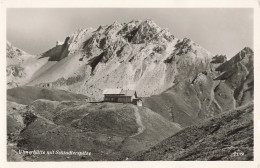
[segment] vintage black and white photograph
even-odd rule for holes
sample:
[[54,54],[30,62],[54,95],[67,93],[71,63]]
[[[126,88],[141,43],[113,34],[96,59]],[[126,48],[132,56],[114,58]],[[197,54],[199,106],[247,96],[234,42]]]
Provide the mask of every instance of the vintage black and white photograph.
[[83,8],[6,8],[6,17],[6,138],[7,162],[72,161],[234,161],[254,161],[254,8]]

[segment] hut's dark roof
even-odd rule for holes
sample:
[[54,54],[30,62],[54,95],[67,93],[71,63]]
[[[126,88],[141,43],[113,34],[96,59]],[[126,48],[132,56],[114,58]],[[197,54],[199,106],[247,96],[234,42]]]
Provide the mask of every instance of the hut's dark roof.
[[132,96],[136,94],[136,91],[134,90],[129,90],[115,89],[105,89],[103,92],[104,95],[109,94],[121,95],[128,96]]

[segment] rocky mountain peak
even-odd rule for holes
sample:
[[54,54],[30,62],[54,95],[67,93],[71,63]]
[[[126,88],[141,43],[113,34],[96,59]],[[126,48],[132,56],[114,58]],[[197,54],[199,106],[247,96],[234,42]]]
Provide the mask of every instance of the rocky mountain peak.
[[142,24],[147,25],[149,25],[151,27],[159,27],[152,19],[148,18],[142,22]]
[[105,35],[110,36],[116,33],[120,30],[122,30],[120,29],[124,26],[122,24],[116,21],[113,23],[105,29]]
[[228,80],[230,85],[233,87],[236,87],[241,85],[241,81],[245,80],[246,79],[251,79],[253,75],[253,58],[254,54],[252,50],[248,47],[246,47],[239,52],[233,57],[229,60],[220,65],[216,68],[216,71],[218,71],[222,73],[215,79],[224,80]]
[[227,61],[227,59],[226,55],[217,55],[213,57],[211,63],[216,64],[223,63]]
[[[247,64],[251,62],[252,64],[253,58],[254,53],[251,48],[247,47],[246,47],[244,48],[233,57],[229,60],[230,64],[235,64],[240,62],[244,63],[243,62]],[[250,60],[252,61],[249,61]]]
[[130,41],[133,43],[138,44],[147,42],[154,38],[158,33],[162,31],[162,27],[161,29],[153,20],[149,19],[147,19],[140,24],[136,30],[136,33],[134,35],[132,40]]
[[14,46],[8,41],[7,40],[6,47],[6,54],[8,55],[6,55],[8,59],[12,59],[11,63],[12,61],[21,62],[19,63],[26,61],[27,59],[32,57],[33,56],[20,49]]
[[245,47],[245,48],[241,50],[241,51],[252,54],[254,53],[252,49],[249,47]]
[[117,21],[115,21],[109,26],[114,27],[121,27],[123,25]]
[[141,23],[143,21],[139,20],[134,20],[130,21],[131,22],[125,24],[123,27],[118,33],[119,34],[123,36],[125,36],[125,35],[130,33],[134,30],[136,30]]
[[182,40],[178,40],[176,45],[175,46],[176,50],[175,48],[175,53],[176,55],[187,54],[189,52],[193,52],[195,51],[194,46],[195,43],[189,39],[187,38],[183,38]]
[[31,55],[20,49],[14,46],[8,41],[7,42],[6,50],[7,64],[6,68],[7,82],[7,87],[9,88],[16,87],[20,85],[23,85],[28,79],[30,75],[30,74],[34,71],[29,68],[27,68],[23,65],[30,64],[27,62],[29,62],[35,58],[35,56]]
[[247,56],[252,56],[254,53],[252,49],[248,47],[245,47],[245,48],[241,50],[238,54],[240,57],[242,59]]
[[17,57],[18,55],[18,57],[24,54],[25,54],[25,52],[15,47],[8,41],[7,42],[7,46],[6,44],[7,50],[7,58],[12,58],[10,59]]

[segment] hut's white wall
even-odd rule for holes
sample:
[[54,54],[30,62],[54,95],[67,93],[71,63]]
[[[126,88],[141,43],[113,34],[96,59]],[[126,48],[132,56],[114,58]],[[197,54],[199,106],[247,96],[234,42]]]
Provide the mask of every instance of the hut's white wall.
[[142,100],[138,100],[137,102],[137,106],[142,106]]

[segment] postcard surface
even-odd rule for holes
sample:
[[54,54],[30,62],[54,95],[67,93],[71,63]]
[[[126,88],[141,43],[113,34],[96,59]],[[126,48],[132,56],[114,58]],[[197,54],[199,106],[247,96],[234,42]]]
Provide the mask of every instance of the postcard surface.
[[77,1],[73,2],[51,1],[44,2],[40,1],[2,1],[1,8],[1,54],[2,63],[1,76],[1,85],[2,93],[7,93],[1,98],[2,120],[1,158],[5,167],[15,167],[22,164],[33,167],[42,167],[58,165],[70,167],[76,164],[80,166],[106,167],[110,165],[114,167],[143,167],[147,166],[154,167],[166,166],[187,167],[193,166],[204,167],[234,166],[239,167],[259,167],[259,148],[260,120],[257,102],[258,98],[259,48],[258,41],[259,29],[259,1],[244,1],[205,1],[195,4],[190,1],[156,1],[152,4],[141,1],[138,5],[132,1],[110,1],[111,3],[103,1]]

